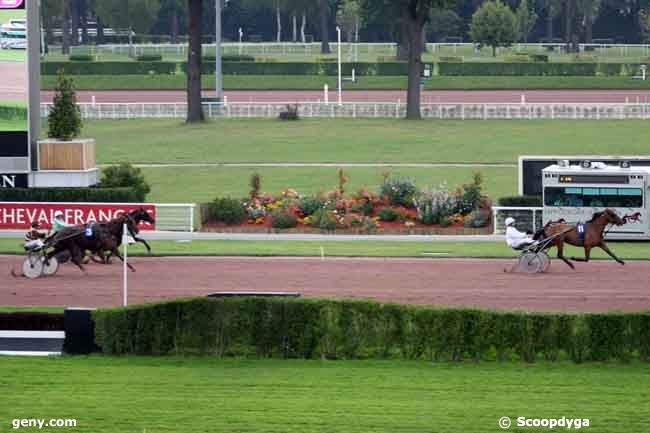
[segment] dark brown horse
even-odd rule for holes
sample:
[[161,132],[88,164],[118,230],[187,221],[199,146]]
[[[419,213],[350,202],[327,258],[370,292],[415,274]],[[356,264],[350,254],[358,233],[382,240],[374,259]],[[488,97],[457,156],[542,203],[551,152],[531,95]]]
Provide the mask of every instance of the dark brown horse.
[[585,258],[580,258],[572,257],[571,260],[583,262],[589,262],[591,250],[595,247],[599,247],[620,264],[625,265],[624,261],[618,258],[609,248],[604,240],[607,227],[611,225],[619,226],[625,224],[628,220],[638,220],[639,214],[628,216],[621,218],[612,209],[606,209],[603,211],[594,213],[591,219],[585,223],[580,225],[574,225],[568,224],[563,220],[555,221],[547,223],[542,231],[536,234],[536,239],[542,237],[546,238],[555,235],[559,236],[549,244],[549,248],[553,246],[557,246],[557,257],[562,260],[571,268],[575,269],[574,265],[567,259],[563,256],[564,243],[584,248]]
[[[47,256],[48,259],[64,251],[69,251],[72,260],[84,273],[83,260],[86,250],[101,257],[107,251],[124,261],[118,249],[122,239],[125,223],[127,226],[127,230],[132,233],[137,233],[138,230],[135,222],[128,214],[124,214],[119,217],[112,220],[106,223],[97,223],[92,226],[93,234],[90,238],[85,235],[85,226],[74,226],[63,229],[49,238],[47,242],[53,244],[54,248]],[[132,272],[136,269],[130,264],[126,264]]]
[[[146,222],[151,224],[155,224],[155,220],[143,207],[131,211],[126,214],[130,217],[134,224],[127,224],[127,228],[131,237],[137,242],[144,244],[149,254],[151,253],[151,249],[148,243],[143,239],[138,237],[139,230],[137,226],[142,222]],[[110,264],[110,251],[106,251],[108,255],[104,254],[105,250],[91,256],[92,260],[98,263]],[[118,248],[122,243],[122,237],[121,236],[116,240]]]

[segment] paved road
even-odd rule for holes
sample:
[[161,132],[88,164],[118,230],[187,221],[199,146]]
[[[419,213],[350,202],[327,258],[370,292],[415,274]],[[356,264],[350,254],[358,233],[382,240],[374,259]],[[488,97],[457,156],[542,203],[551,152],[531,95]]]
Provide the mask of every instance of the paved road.
[[[563,103],[567,102],[582,103],[597,103],[645,102],[650,101],[650,90],[542,90],[510,91],[423,91],[422,102],[437,102],[452,103],[456,102],[475,103],[520,103],[523,94],[527,103]],[[118,103],[139,102],[155,102],[162,103],[183,102],[187,99],[184,91],[80,91],[77,98],[81,102],[92,102],[93,96],[96,102]],[[229,102],[298,102],[323,100],[323,92],[315,91],[225,91]],[[344,91],[343,96],[344,102],[394,102],[406,100],[406,91]],[[45,91],[41,94],[41,101],[51,101],[53,92]],[[330,92],[330,101],[336,101],[336,93]],[[205,92],[204,96],[211,96],[211,92]]]

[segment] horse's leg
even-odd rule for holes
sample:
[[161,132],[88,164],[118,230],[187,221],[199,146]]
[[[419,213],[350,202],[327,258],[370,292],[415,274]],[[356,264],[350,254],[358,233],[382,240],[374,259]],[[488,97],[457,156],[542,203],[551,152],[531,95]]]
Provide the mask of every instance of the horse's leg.
[[622,265],[625,265],[625,262],[617,257],[608,247],[606,243],[603,240],[599,245],[599,247],[603,250],[616,261]]
[[76,245],[72,244],[71,248],[69,248],[69,250],[71,254],[71,258],[72,262],[76,264],[85,275],[86,271],[82,263],[83,258],[84,256],[81,250]]
[[140,238],[134,236],[133,238],[136,242],[143,243],[145,246],[148,252],[148,254],[151,254],[151,249],[148,243],[144,239]]
[[571,269],[575,269],[575,266],[568,260],[564,257],[563,252],[563,242],[559,242],[556,244],[557,248],[557,257],[567,264]]
[[590,258],[590,253],[592,246],[589,246],[585,245],[584,248],[585,258],[571,257],[571,261],[572,260],[580,262],[589,262]]
[[[111,250],[112,254],[116,256],[123,262],[125,261],[119,252],[120,251],[116,248],[115,248]],[[129,263],[127,263],[127,267],[132,271],[135,272],[135,268]]]

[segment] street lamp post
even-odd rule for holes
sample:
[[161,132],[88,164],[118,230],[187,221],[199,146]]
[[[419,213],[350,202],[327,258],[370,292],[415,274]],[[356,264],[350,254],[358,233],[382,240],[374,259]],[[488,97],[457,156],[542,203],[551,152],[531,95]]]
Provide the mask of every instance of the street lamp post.
[[216,100],[220,103],[223,99],[222,76],[222,58],[221,41],[222,37],[221,24],[221,0],[215,0],[215,10],[216,14],[215,19],[215,72],[216,76],[215,80]]
[[339,105],[342,105],[342,76],[341,53],[341,29],[338,25],[336,28],[337,34],[337,38],[338,68],[338,101]]

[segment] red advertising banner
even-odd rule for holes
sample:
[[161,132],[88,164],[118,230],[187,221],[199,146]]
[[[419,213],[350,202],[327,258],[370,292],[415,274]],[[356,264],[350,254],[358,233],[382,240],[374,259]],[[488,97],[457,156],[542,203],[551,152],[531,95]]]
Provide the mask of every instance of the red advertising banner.
[[[114,203],[46,203],[24,202],[0,202],[0,229],[30,229],[32,221],[38,221],[42,228],[50,229],[55,211],[62,210],[64,221],[69,224],[85,224],[91,222],[105,222],[118,217],[122,214],[143,207],[155,220],[156,214],[155,204],[140,204],[130,203],[126,204]],[[142,223],[138,226],[142,230],[155,230],[155,224]]]

